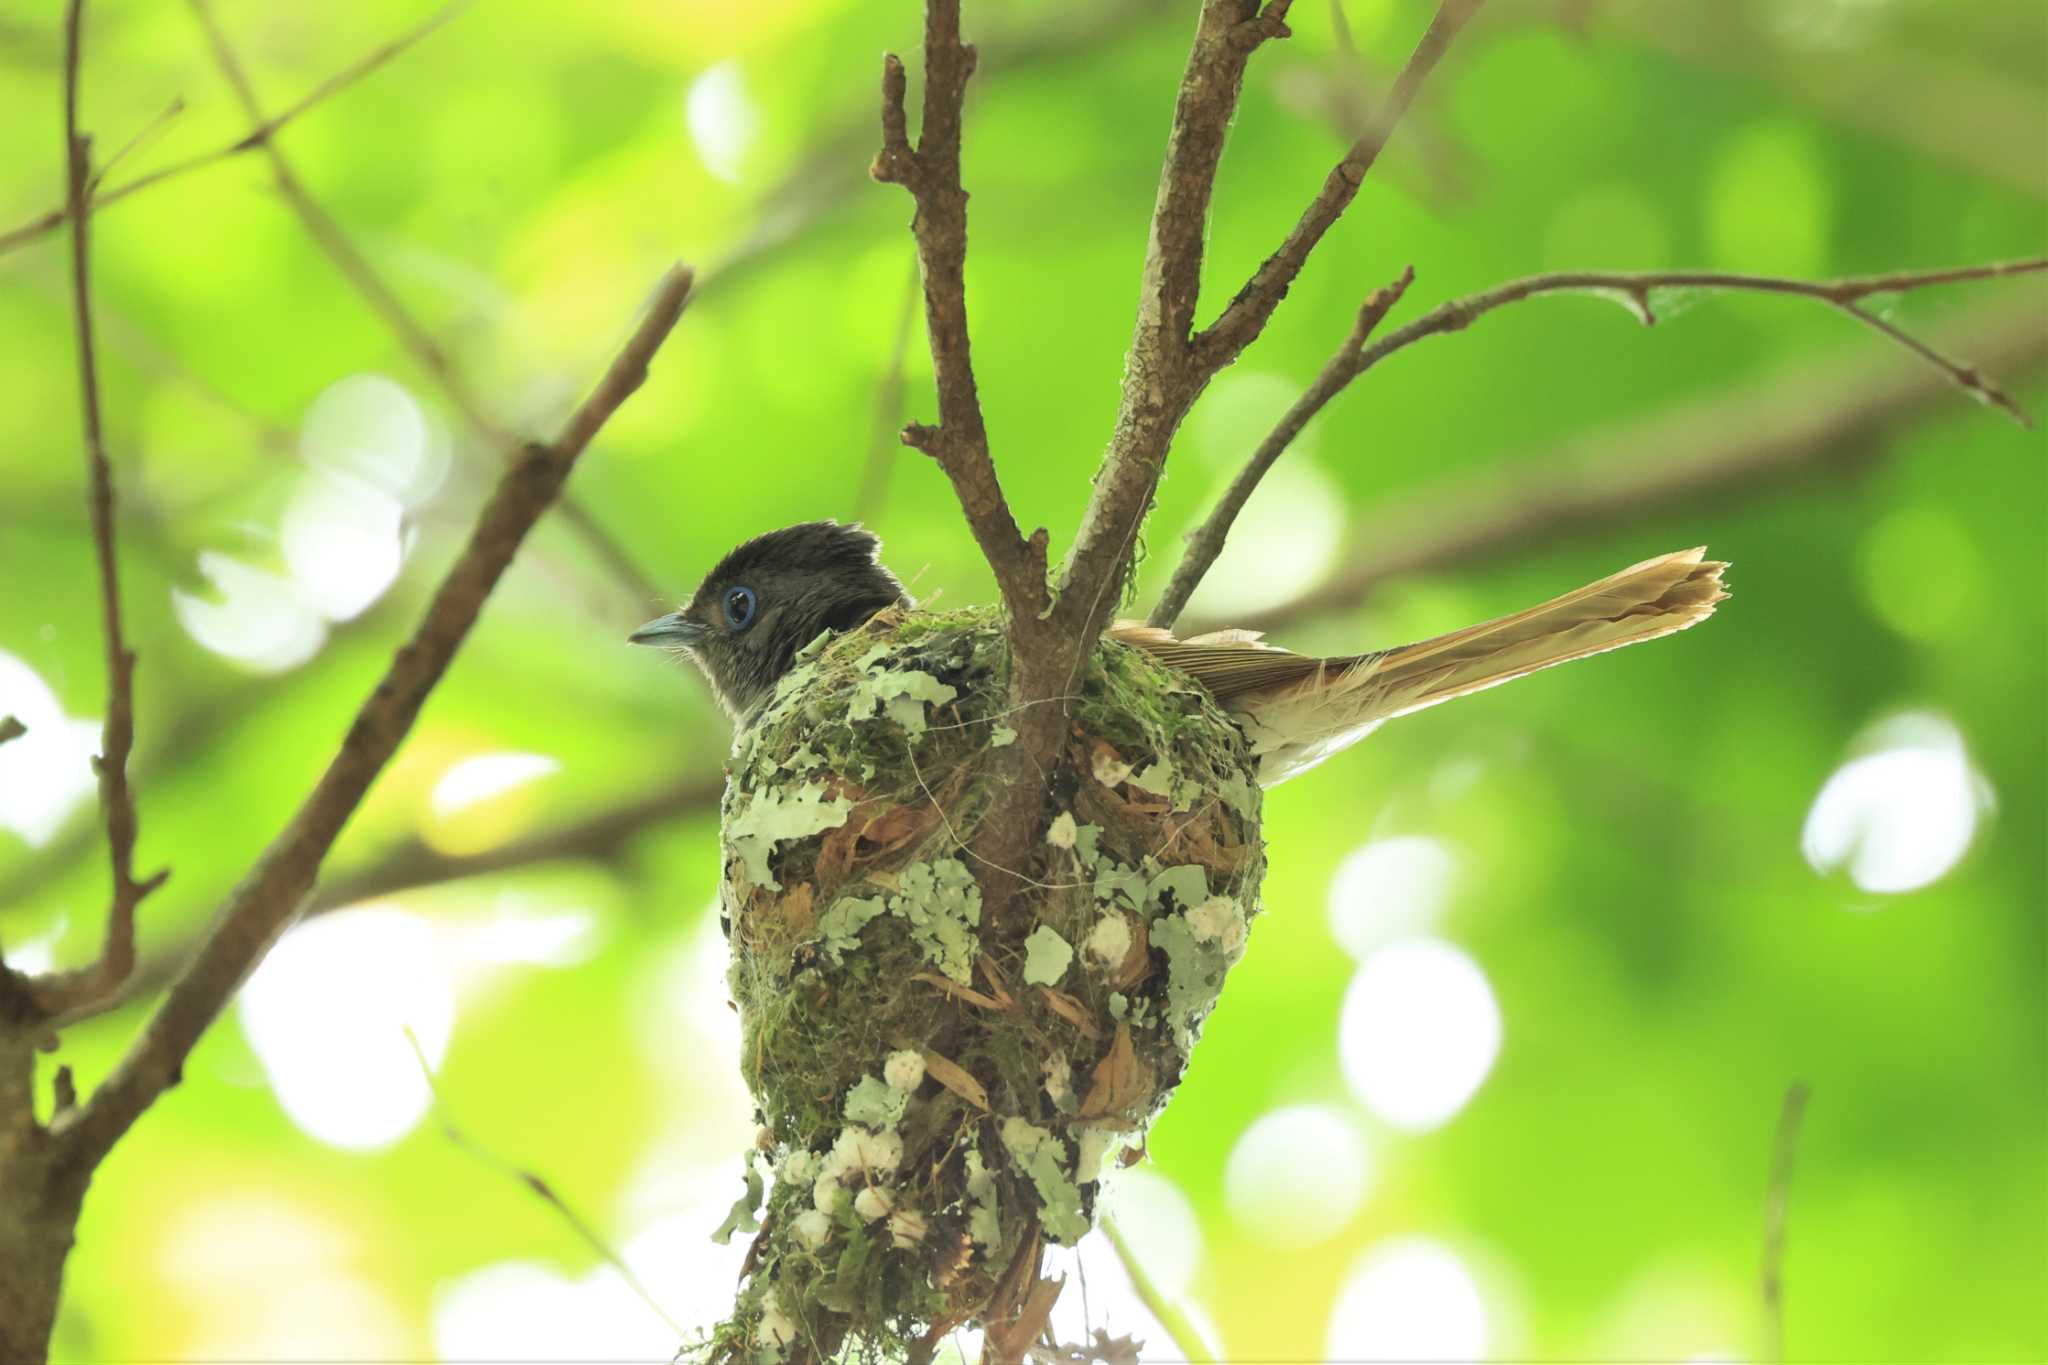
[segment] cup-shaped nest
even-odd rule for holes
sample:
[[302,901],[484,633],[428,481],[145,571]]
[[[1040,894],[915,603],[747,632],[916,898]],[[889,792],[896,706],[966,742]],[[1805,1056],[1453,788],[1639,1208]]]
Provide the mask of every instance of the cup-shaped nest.
[[743,1068],[764,1130],[747,1175],[757,1197],[734,1210],[740,1228],[758,1226],[736,1311],[709,1343],[713,1360],[825,1360],[850,1345],[885,1356],[918,1356],[954,1326],[1028,1321],[1043,1247],[1076,1242],[1090,1227],[1104,1162],[1137,1159],[1145,1126],[1181,1079],[1200,1029],[1245,941],[1264,865],[1256,771],[1239,729],[1191,679],[1120,643],[1103,642],[1075,688],[1066,759],[1044,791],[1022,893],[1003,915],[985,914],[982,880],[1005,875],[979,865],[972,848],[1004,782],[993,752],[1013,742],[1004,633],[990,611],[886,614],[807,649],[733,751],[722,818],[725,861],[722,901],[733,957],[730,982],[743,1022]]

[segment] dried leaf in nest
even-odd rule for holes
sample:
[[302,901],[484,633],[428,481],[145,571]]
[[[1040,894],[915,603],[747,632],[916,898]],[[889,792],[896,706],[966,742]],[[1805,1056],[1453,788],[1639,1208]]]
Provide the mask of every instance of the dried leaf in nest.
[[948,978],[934,972],[919,972],[910,976],[911,980],[934,985],[947,994],[985,1009],[998,1010],[1008,1008],[1007,1004],[1003,1001],[967,987],[962,986]]
[[1040,1365],[1138,1365],[1142,1343],[1128,1335],[1111,1337],[1104,1328],[1093,1328],[1089,1342],[1076,1344],[1038,1345],[1030,1351],[1031,1358]]
[[989,1108],[988,1095],[985,1087],[960,1065],[939,1053],[927,1049],[921,1051],[928,1075],[946,1089],[985,1113]]
[[1101,1031],[1082,1005],[1071,997],[1049,986],[1039,986],[1039,990],[1050,1008],[1091,1039],[1100,1038]]
[[1155,1079],[1152,1069],[1137,1056],[1128,1023],[1119,1022],[1112,1045],[1093,1070],[1091,1085],[1079,1111],[1082,1118],[1113,1121],[1109,1126],[1128,1128],[1142,1121],[1151,1104],[1155,1091]]
[[1125,919],[1130,928],[1131,944],[1123,959],[1108,977],[1109,983],[1118,990],[1127,992],[1143,982],[1153,971],[1147,922],[1141,917],[1125,915]]
[[1016,1316],[1006,1323],[991,1324],[987,1330],[985,1359],[1001,1362],[1021,1361],[1044,1330],[1052,1309],[1064,1286],[1065,1280],[1064,1276],[1057,1279],[1042,1279],[1033,1284]]

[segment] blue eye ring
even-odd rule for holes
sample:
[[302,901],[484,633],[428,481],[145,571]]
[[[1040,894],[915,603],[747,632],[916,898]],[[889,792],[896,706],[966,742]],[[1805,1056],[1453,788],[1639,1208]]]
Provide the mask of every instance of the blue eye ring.
[[721,601],[721,610],[730,629],[736,633],[746,630],[754,621],[757,609],[757,596],[751,588],[741,586],[728,589]]

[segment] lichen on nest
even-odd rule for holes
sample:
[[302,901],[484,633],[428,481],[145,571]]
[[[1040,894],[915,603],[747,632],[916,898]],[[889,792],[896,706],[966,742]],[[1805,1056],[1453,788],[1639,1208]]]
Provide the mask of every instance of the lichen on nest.
[[1068,759],[1045,793],[1027,892],[1000,924],[986,916],[971,843],[996,795],[989,751],[1017,740],[1008,720],[1007,645],[996,613],[885,613],[857,630],[813,642],[733,748],[723,809],[725,874],[721,897],[733,954],[730,984],[743,1021],[742,1064],[763,1130],[731,1228],[755,1232],[737,1310],[706,1344],[710,1360],[819,1361],[850,1347],[883,1359],[916,1356],[958,1324],[1007,1320],[1033,1289],[1042,1246],[1074,1243],[1089,1229],[1104,1161],[1131,1148],[1182,1076],[1194,1041],[1244,943],[1264,866],[1255,768],[1238,728],[1194,682],[1127,645],[1103,642],[1071,704]]

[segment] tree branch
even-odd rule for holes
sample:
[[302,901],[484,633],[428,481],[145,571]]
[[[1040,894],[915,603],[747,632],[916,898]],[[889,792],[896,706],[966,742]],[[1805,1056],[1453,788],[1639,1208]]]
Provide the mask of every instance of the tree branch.
[[[1276,607],[1224,621],[1197,621],[1189,631],[1235,626],[1274,631],[1358,606],[1392,578],[1475,565],[1540,549],[1585,532],[1632,525],[1675,508],[1697,509],[1706,499],[1751,500],[1813,474],[1859,469],[1887,455],[1884,435],[1950,401],[1954,390],[1939,372],[1885,353],[1871,358],[1861,347],[1727,390],[1705,394],[1540,451],[1518,452],[1387,500],[1353,523],[1345,538],[1354,552],[1320,582]],[[2048,340],[2037,301],[1975,310],[1936,333],[1940,346],[2013,374],[2033,374],[2048,366]]]
[[1171,628],[1224,546],[1231,525],[1263,477],[1313,417],[1363,370],[1363,346],[1386,313],[1397,303],[1415,276],[1411,265],[1395,281],[1374,292],[1362,306],[1352,330],[1306,392],[1286,412],[1234,480],[1211,515],[1187,537],[1187,549],[1168,586],[1147,621],[1154,627]]
[[[260,123],[254,131],[226,144],[131,179],[101,194],[96,190],[87,209],[94,213],[155,185],[219,163],[256,149],[293,121],[376,71],[467,9],[472,0],[454,0],[416,28],[380,46],[326,79],[286,110]],[[0,256],[52,233],[67,220],[68,202],[0,235]],[[111,161],[101,172],[101,176],[111,169]]]
[[1618,296],[1646,326],[1656,323],[1655,290],[1688,288],[1712,291],[1771,293],[1811,298],[1833,305],[1941,370],[1955,385],[1982,401],[2003,409],[2024,427],[2031,423],[2024,411],[1973,367],[1948,358],[1860,305],[1871,297],[1957,283],[2015,277],[2048,271],[2048,256],[1970,266],[1814,281],[1711,271],[1625,272],[1554,272],[1519,279],[1443,304],[1371,345],[1362,356],[1361,371],[1427,337],[1462,330],[1487,312],[1531,298],[1560,292]]
[[894,54],[885,55],[881,103],[882,145],[870,169],[874,180],[903,185],[915,202],[913,229],[923,283],[927,334],[937,385],[939,425],[910,424],[902,430],[901,440],[935,459],[952,483],[973,534],[995,574],[1015,630],[1024,630],[1046,607],[1044,534],[1025,540],[995,474],[973,368],[964,290],[968,196],[961,183],[960,151],[965,90],[976,64],[975,48],[960,41],[960,0],[927,0],[924,44],[925,82],[920,136],[914,148],[908,137],[905,67]]
[[15,715],[9,714],[0,717],[0,746],[22,737],[27,733],[27,728]]
[[109,692],[96,768],[99,779],[99,802],[107,833],[111,891],[105,939],[98,960],[84,968],[35,978],[28,987],[45,1018],[59,1015],[115,991],[134,967],[135,915],[139,903],[169,876],[165,870],[139,881],[134,874],[134,850],[139,822],[126,768],[134,737],[132,686],[135,656],[126,646],[121,614],[112,471],[104,446],[90,288],[89,202],[91,177],[90,138],[78,130],[83,0],[69,0],[65,19],[64,116],[72,254],[71,291],[77,345],[91,526],[96,553]]
[[1446,303],[1369,346],[1364,340],[1412,278],[1412,272],[1368,300],[1351,335],[1253,454],[1212,514],[1188,537],[1189,547],[1148,623],[1170,628],[1220,551],[1232,523],[1264,475],[1315,414],[1354,379],[1390,355],[1431,336],[1462,330],[1482,315],[1506,305],[1548,294],[1573,292],[1618,297],[1646,325],[1656,324],[1655,290],[1679,288],[1772,293],[1812,298],[1836,307],[1928,363],[1966,393],[2009,414],[2024,427],[2032,425],[2025,412],[1974,365],[1959,362],[1860,305],[1872,296],[1956,283],[2018,276],[2048,271],[2048,257],[2008,262],[1814,282],[1719,272],[1560,272],[1529,277]]
[[1217,369],[1230,362],[1259,334],[1325,233],[1347,209],[1424,82],[1484,0],[1445,0],[1392,86],[1375,119],[1326,178],[1322,188],[1281,244],[1259,267],[1216,321],[1195,338],[1195,347],[1210,368]]
[[217,914],[207,937],[116,1070],[82,1107],[52,1126],[52,1139],[64,1144],[69,1175],[80,1182],[152,1101],[178,1080],[184,1058],[261,956],[299,914],[328,850],[408,731],[525,537],[556,498],[587,443],[646,376],[648,364],[681,315],[693,281],[689,269],[677,266],[664,278],[635,333],[552,445],[533,444],[505,474],[483,509],[468,544],[444,577],[417,628],[362,705],[332,762],[286,828],[274,839]]
[[1148,250],[1136,332],[1127,362],[1117,423],[1074,545],[1063,566],[1058,606],[1085,659],[1123,591],[1142,524],[1178,425],[1211,378],[1259,334],[1314,246],[1348,205],[1418,89],[1482,0],[1443,0],[1369,131],[1354,144],[1288,237],[1208,330],[1189,338],[1207,207],[1217,165],[1208,141],[1226,130],[1241,87],[1245,48],[1284,34],[1285,3],[1271,0],[1262,10],[1248,0],[1207,0],[1183,81]]
[[[480,441],[514,462],[521,458],[522,441],[492,418],[444,348],[409,311],[339,225],[308,192],[273,137],[272,120],[265,117],[249,77],[212,10],[210,0],[188,0],[207,35],[215,60],[254,126],[244,140],[261,148],[269,162],[277,189],[317,245],[428,376],[435,381]],[[625,551],[574,499],[563,499],[560,513],[632,597],[635,611],[666,596]]]

